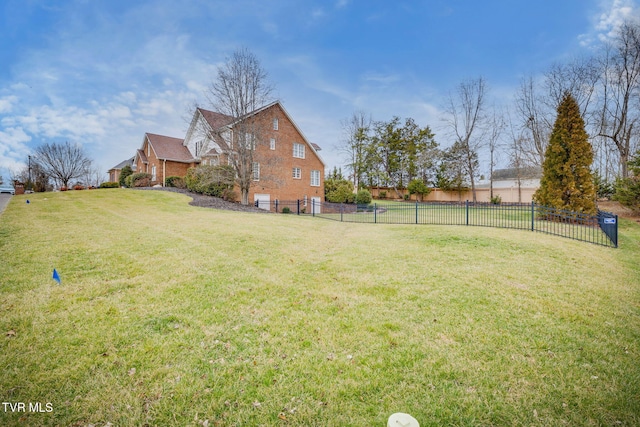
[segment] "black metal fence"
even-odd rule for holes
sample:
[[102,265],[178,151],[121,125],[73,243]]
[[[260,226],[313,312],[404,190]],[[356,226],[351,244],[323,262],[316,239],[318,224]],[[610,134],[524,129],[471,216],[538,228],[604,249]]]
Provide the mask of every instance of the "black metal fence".
[[[618,216],[601,210],[595,215],[588,215],[541,206],[535,204],[507,203],[500,204],[464,202],[388,203],[361,205],[311,201],[307,202],[300,200],[283,202],[277,200],[270,203],[270,210],[280,213],[305,214],[320,218],[345,222],[391,224],[429,224],[479,226],[530,230],[610,247],[618,247]],[[267,207],[260,202],[261,207]]]

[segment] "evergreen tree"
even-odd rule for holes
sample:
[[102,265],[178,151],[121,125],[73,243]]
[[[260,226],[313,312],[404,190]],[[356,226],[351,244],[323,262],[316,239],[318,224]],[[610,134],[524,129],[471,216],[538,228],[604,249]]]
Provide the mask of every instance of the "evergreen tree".
[[593,176],[590,168],[593,161],[593,151],[587,135],[577,102],[571,94],[567,93],[558,107],[556,121],[546,150],[540,187],[534,195],[534,200],[544,206],[590,214],[594,214],[596,210],[595,200],[596,196]]
[[129,165],[125,165],[122,169],[119,176],[119,183],[120,187],[125,187],[126,185],[126,178],[134,173],[131,166]]

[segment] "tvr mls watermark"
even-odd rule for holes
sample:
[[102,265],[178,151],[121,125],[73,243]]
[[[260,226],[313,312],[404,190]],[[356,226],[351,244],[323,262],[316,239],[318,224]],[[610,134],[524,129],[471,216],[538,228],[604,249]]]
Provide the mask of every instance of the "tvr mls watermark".
[[42,403],[44,402],[2,402],[2,408],[5,413],[8,412],[36,413],[48,413],[53,412],[53,404],[50,402]]

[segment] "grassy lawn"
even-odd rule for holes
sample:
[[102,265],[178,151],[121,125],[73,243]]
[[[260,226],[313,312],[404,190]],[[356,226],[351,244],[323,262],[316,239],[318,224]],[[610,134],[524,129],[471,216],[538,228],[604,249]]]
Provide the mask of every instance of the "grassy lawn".
[[[619,250],[531,232],[477,227],[351,224],[290,215],[249,214],[190,207],[186,196],[172,193],[115,189],[42,194],[15,197],[0,218],[0,395],[2,402],[25,403],[27,411],[12,412],[8,406],[0,407],[0,426],[25,426],[145,426],[385,426],[390,413],[411,413],[424,426],[525,426],[640,425],[640,225],[621,220]],[[54,268],[60,273],[61,285],[50,279]],[[42,412],[29,412],[29,404],[40,403]]]

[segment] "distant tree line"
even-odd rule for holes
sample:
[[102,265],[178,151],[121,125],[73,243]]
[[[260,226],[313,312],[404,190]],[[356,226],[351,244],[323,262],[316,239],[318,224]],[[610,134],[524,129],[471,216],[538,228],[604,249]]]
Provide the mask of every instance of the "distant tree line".
[[543,169],[561,104],[570,96],[575,103],[584,133],[591,157],[585,154],[595,191],[599,197],[616,197],[615,193],[626,194],[625,199],[629,199],[629,191],[637,186],[640,139],[640,24],[637,20],[625,22],[594,56],[555,64],[540,77],[523,77],[511,106],[494,106],[487,103],[488,85],[482,77],[462,82],[451,92],[443,109],[444,130],[441,139],[446,139],[447,148],[439,146],[429,126],[421,127],[411,117],[402,121],[397,116],[388,121],[373,121],[367,113],[358,111],[342,123],[344,137],[341,149],[348,175],[355,188],[385,186],[397,192],[415,179],[427,186],[450,190],[471,189],[475,201],[475,187],[482,173],[488,174],[493,197],[494,169],[500,157],[503,164],[515,171],[519,181],[533,169]]

